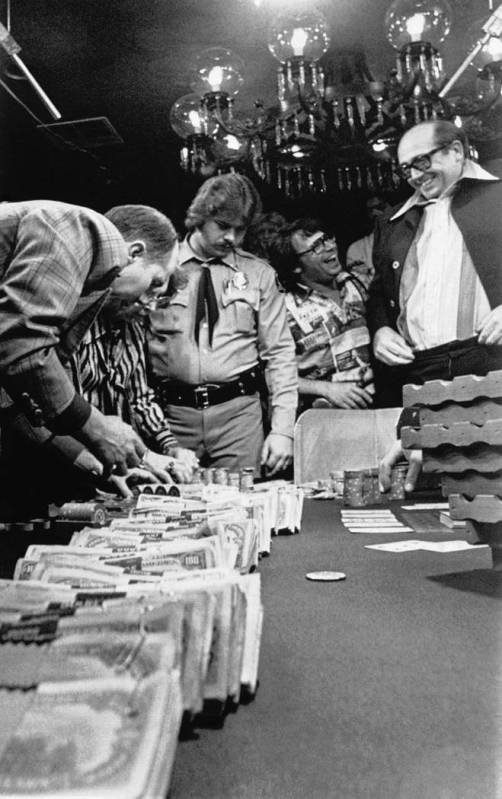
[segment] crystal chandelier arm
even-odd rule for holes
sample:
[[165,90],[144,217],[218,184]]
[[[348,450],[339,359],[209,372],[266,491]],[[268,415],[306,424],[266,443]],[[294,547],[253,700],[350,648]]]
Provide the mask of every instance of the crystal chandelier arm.
[[484,34],[479,40],[471,52],[466,57],[462,63],[458,68],[439,93],[439,97],[443,98],[449,91],[461,76],[475,57],[486,44],[491,37],[499,37],[502,32],[502,4],[501,4],[482,27]]
[[17,54],[21,49],[10,34],[7,28],[0,23],[0,46],[10,57],[28,80],[51,115],[55,119],[61,119],[61,114],[49,98],[21,59]]

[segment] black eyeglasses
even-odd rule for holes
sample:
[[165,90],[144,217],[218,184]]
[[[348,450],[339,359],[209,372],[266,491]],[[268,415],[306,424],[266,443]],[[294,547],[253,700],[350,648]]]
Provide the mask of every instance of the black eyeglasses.
[[323,235],[316,240],[311,247],[301,252],[296,253],[297,257],[301,257],[310,253],[317,255],[320,255],[326,247],[331,245],[335,249],[337,249],[336,241],[334,236],[327,235]]
[[400,164],[398,169],[400,174],[404,179],[408,180],[411,176],[412,169],[424,172],[431,167],[431,157],[436,153],[448,147],[452,142],[444,143],[431,150],[427,153],[420,155],[415,158],[408,164]]

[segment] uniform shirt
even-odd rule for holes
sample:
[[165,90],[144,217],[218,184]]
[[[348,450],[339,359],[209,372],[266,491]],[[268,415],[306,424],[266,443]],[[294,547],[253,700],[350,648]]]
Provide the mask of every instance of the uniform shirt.
[[[76,394],[71,377],[64,367],[106,299],[111,282],[127,263],[127,250],[124,240],[114,225],[102,216],[89,209],[51,201],[31,201],[0,204],[0,382],[13,401],[40,410],[43,418],[38,420],[48,424],[61,433],[72,432],[86,421],[90,412],[88,404]],[[4,392],[2,405],[10,404]]]
[[[465,340],[475,335],[479,324],[490,311],[490,305],[460,231],[451,213],[451,202],[456,183],[439,198],[427,202],[417,191],[391,219],[396,219],[414,205],[424,205],[423,217],[405,261],[400,286],[400,302],[401,312],[397,327],[413,349],[424,350],[455,340]],[[484,181],[498,179],[473,162],[467,159],[461,177]]]
[[371,380],[369,343],[370,337],[364,318],[364,289],[348,276],[341,289],[339,301],[327,294],[300,286],[297,292],[286,294],[286,304],[288,315],[288,321],[296,346],[296,354],[299,377],[315,380],[350,381]]
[[186,286],[178,290],[166,307],[158,309],[151,314],[152,336],[149,347],[153,372],[157,377],[179,381],[191,385],[228,382],[262,362],[270,396],[272,414],[271,421],[272,431],[292,437],[297,403],[297,378],[293,342],[287,323],[283,296],[278,289],[274,270],[266,263],[239,249],[210,264],[210,272],[218,305],[219,317],[214,329],[212,347],[209,343],[207,323],[201,323],[198,346],[194,337],[194,327],[198,286],[204,261],[190,247],[189,240],[185,239],[180,248],[180,267],[187,280]]
[[97,407],[105,414],[116,414],[136,429],[145,442],[157,450],[166,454],[170,448],[178,446],[163,412],[155,400],[154,393],[147,383],[146,362],[146,340],[147,320],[141,316],[127,321],[113,322],[104,315],[100,315],[87,333],[76,355],[77,368],[80,384],[80,391],[87,401]]

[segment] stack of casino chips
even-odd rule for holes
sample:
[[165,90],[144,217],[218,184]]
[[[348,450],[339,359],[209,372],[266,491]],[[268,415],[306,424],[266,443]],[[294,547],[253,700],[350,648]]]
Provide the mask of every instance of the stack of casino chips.
[[238,488],[242,491],[246,491],[252,488],[254,484],[254,467],[247,467],[236,470],[232,470],[225,467],[211,467],[195,469],[192,479],[192,483],[202,483],[206,485],[213,485],[211,484],[233,486]]
[[378,469],[373,468],[361,470],[344,470],[343,503],[346,507],[363,507],[377,504],[381,504],[383,500],[380,492],[379,483]]
[[468,375],[455,378],[451,381],[431,381],[421,386],[405,386],[403,393],[405,406],[416,406],[418,410],[417,426],[402,428],[402,441],[404,448],[423,449],[423,471],[441,473],[443,494],[448,497],[451,519],[470,520],[479,540],[486,541],[492,549],[495,564],[502,559],[502,371],[494,371],[483,377]]

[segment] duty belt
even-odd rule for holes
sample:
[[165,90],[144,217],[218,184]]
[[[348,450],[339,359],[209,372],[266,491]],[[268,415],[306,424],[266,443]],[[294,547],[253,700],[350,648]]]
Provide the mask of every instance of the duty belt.
[[225,402],[240,396],[256,394],[260,386],[260,373],[257,367],[240,374],[237,378],[231,381],[220,383],[210,383],[195,385],[186,384],[176,381],[161,380],[157,382],[156,389],[160,400],[163,405],[176,405],[200,409],[206,409],[211,406]]

